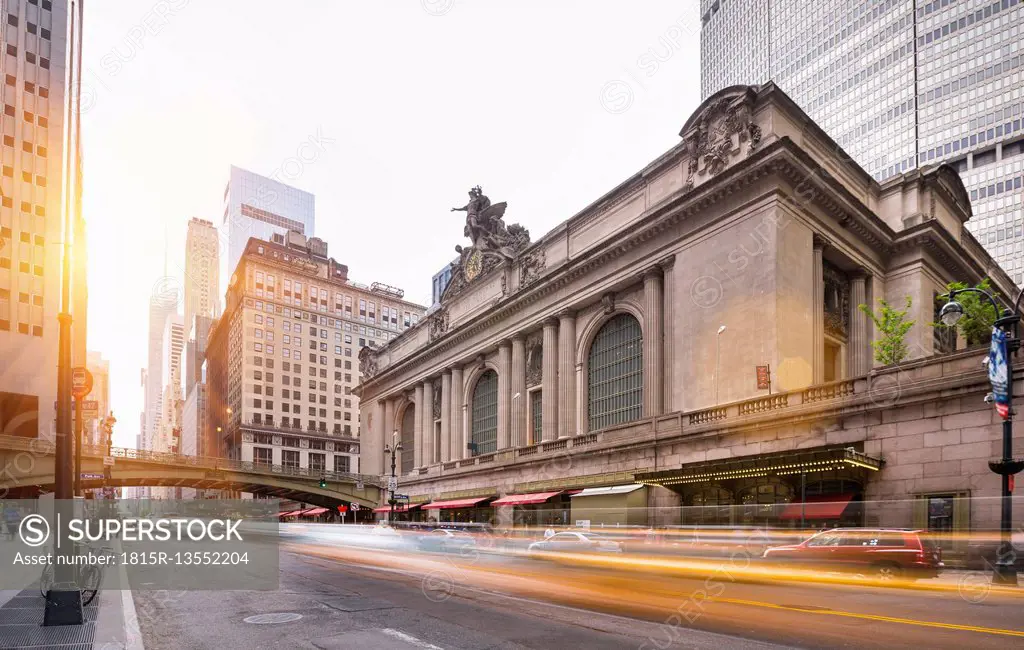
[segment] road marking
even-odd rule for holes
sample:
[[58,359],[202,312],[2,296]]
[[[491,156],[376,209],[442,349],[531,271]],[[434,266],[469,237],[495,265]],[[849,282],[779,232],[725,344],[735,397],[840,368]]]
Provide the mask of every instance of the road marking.
[[956,624],[886,616],[833,610],[812,609],[798,606],[780,605],[759,601],[724,598],[707,598],[706,600],[712,602],[718,602],[792,611],[810,614],[826,615],[853,618],[918,626],[1018,637],[1024,637],[1024,631]]
[[400,631],[388,628],[384,628],[380,630],[385,634],[394,638],[398,639],[415,646],[427,650],[445,650],[439,646],[429,643],[418,638]]

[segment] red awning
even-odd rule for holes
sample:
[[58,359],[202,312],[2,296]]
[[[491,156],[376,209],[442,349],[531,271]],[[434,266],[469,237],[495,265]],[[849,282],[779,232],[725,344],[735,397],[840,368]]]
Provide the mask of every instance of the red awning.
[[280,512],[278,516],[281,517],[289,516],[289,515],[293,513],[290,511],[282,511],[284,512]]
[[314,508],[300,513],[300,516],[316,516],[327,512],[327,508],[318,507],[320,508]]
[[789,503],[780,515],[780,519],[806,519],[820,520],[825,519],[839,519],[854,496],[851,492],[846,494],[828,495],[809,497],[805,503]]
[[[387,513],[391,511],[391,506],[389,505],[373,509],[373,512],[378,513]],[[406,512],[407,510],[406,506],[402,506],[400,505],[395,508],[394,512]],[[420,504],[415,504],[408,507],[408,511],[414,510],[420,507]]]
[[543,503],[555,496],[561,494],[561,491],[547,492],[523,494],[515,494],[507,495],[491,503],[491,507],[522,505]]
[[423,509],[450,509],[471,507],[476,506],[482,502],[492,498],[488,497],[482,497],[444,501],[437,501],[422,505]]
[[294,510],[296,511],[290,511],[282,513],[278,516],[282,517],[293,516],[300,514],[303,511],[299,510]]

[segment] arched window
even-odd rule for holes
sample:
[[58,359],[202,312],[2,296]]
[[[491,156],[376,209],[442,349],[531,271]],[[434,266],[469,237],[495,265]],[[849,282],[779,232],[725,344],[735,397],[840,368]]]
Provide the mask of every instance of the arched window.
[[479,377],[473,393],[472,404],[471,441],[474,445],[473,455],[496,452],[497,444],[497,420],[498,376],[493,370],[488,370]]
[[642,366],[642,336],[640,324],[631,314],[618,314],[601,327],[591,346],[588,357],[588,408],[589,430],[596,430],[638,419],[642,416],[643,389]]
[[402,449],[400,455],[401,466],[400,470],[402,474],[408,474],[413,470],[415,463],[415,405],[409,405],[404,411],[401,425],[400,442]]

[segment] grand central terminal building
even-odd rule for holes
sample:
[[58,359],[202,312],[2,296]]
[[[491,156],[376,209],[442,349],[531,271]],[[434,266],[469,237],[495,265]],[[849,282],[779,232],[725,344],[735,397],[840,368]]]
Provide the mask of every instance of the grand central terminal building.
[[[730,87],[712,96],[685,122],[676,146],[535,242],[523,226],[504,224],[505,203],[493,204],[478,186],[469,193],[465,243],[438,308],[399,337],[361,355],[361,467],[365,473],[390,474],[389,446],[398,441],[398,492],[409,497],[405,516],[446,520],[576,524],[799,523],[995,528],[999,507],[971,507],[965,497],[998,496],[1000,484],[986,462],[999,455],[1000,421],[983,398],[988,389],[980,348],[969,349],[946,330],[935,328],[937,297],[951,280],[975,283],[988,276],[1001,295],[1013,295],[1013,283],[964,227],[972,212],[962,181],[950,166],[916,170],[878,184],[776,86]],[[880,334],[859,305],[878,307],[879,298],[902,310],[909,303],[908,358],[885,367],[875,361],[871,343]],[[901,500],[901,506],[871,507],[875,500]]]

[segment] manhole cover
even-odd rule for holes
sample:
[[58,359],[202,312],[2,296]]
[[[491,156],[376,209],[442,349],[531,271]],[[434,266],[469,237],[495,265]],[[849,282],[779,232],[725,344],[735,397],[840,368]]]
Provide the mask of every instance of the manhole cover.
[[302,615],[295,613],[270,613],[251,616],[244,619],[244,622],[251,624],[280,624],[297,621],[301,619]]

